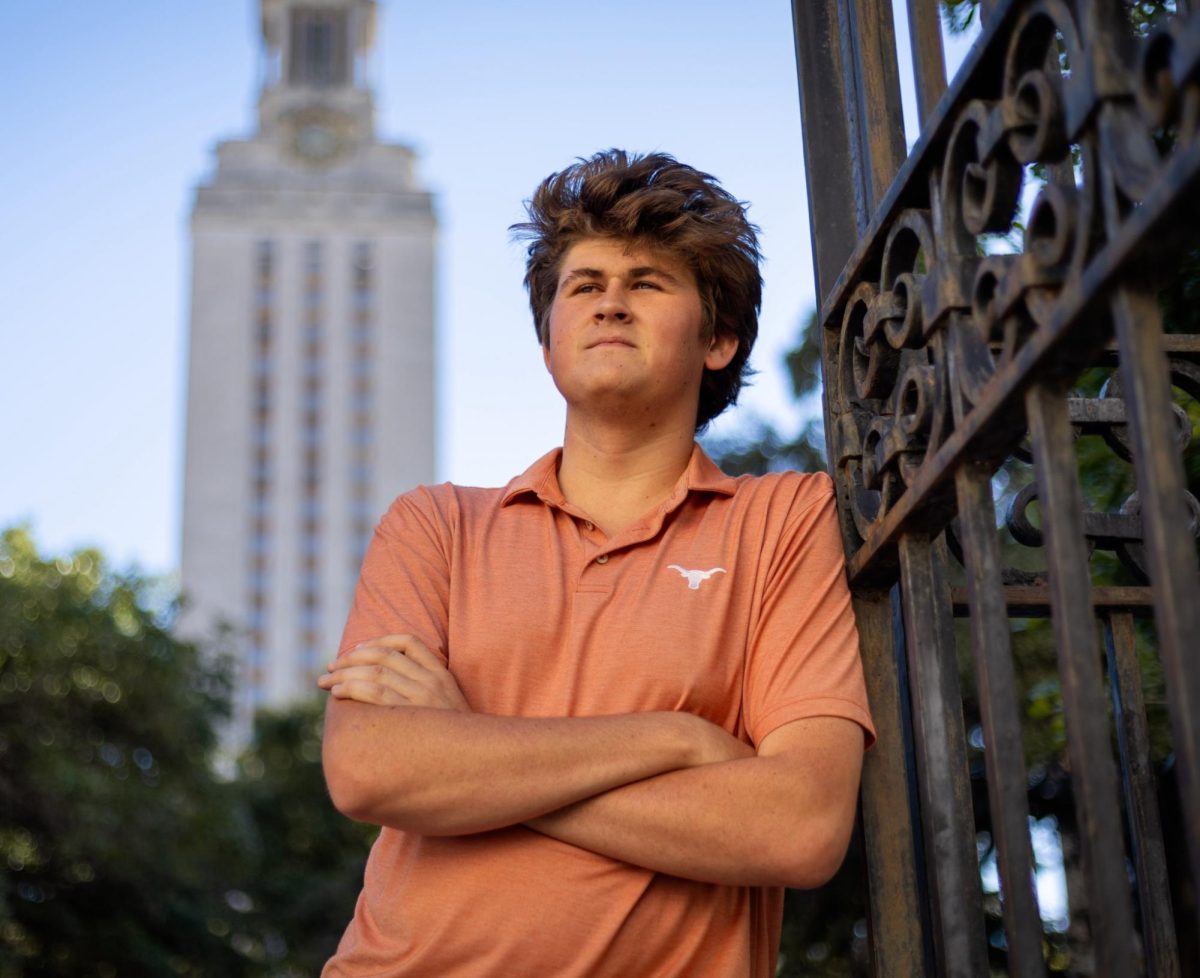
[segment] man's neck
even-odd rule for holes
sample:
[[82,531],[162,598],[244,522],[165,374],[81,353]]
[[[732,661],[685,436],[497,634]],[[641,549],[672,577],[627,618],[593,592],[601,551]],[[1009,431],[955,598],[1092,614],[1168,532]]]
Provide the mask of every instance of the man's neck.
[[610,537],[652,510],[668,497],[688,464],[693,450],[694,431],[677,426],[659,431],[634,431],[577,424],[568,419],[558,477],[560,487],[567,501],[581,509]]

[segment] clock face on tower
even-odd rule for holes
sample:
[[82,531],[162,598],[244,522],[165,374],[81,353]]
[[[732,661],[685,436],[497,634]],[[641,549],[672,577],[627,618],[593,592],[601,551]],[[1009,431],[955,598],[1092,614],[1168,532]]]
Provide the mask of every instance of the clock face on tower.
[[320,110],[310,110],[292,114],[286,121],[286,131],[288,135],[288,150],[302,161],[311,165],[326,166],[334,162],[344,153],[347,146],[347,122],[336,113]]

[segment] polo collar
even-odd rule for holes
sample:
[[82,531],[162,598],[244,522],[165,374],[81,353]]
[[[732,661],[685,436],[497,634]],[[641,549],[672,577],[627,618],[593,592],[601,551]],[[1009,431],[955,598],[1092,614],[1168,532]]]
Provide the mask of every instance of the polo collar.
[[[557,447],[541,457],[522,473],[507,484],[501,502],[501,506],[506,506],[522,495],[533,494],[544,503],[561,508],[568,506],[557,480],[557,473],[563,450]],[[691,491],[708,492],[731,496],[736,492],[737,479],[723,473],[698,444],[694,443],[689,463],[680,477],[666,503],[666,509],[675,508]]]

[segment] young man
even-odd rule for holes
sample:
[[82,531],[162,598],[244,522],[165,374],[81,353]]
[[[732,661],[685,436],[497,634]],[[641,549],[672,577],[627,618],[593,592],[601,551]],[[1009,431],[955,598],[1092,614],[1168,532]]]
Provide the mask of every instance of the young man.
[[756,332],[761,287],[755,231],[740,204],[708,176],[663,155],[631,156],[614,149],[548,177],[529,203],[527,285],[546,366],[568,406],[564,443],[502,489],[422,487],[397,499],[378,527],[367,556],[338,659],[319,683],[330,693],[323,758],[331,797],[342,813],[384,826],[370,856],[356,914],[324,976],[767,978],[775,972],[784,886],[820,886],[841,863],[852,826],[863,748],[872,738],[830,481],[824,474],[728,478],[694,444],[695,432],[736,399]]

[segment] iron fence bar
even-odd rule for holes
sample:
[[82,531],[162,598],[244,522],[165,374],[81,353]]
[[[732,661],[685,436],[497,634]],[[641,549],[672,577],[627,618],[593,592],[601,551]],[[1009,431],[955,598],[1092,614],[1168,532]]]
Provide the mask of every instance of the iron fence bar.
[[989,804],[1000,879],[1010,978],[1040,978],[1045,975],[1042,926],[1033,887],[1033,856],[1029,832],[1029,811],[1017,689],[1010,639],[1010,626],[1001,583],[1001,562],[997,538],[990,467],[976,462],[960,467],[955,478],[968,593],[971,607],[970,626],[984,744]]
[[914,842],[914,824],[909,805],[897,803],[908,795],[905,743],[909,740],[900,699],[907,693],[899,687],[890,595],[886,592],[855,596],[854,603],[868,696],[877,733],[877,743],[865,754],[860,799],[868,882],[868,915],[873,974],[879,978],[921,978],[926,974]]
[[852,89],[858,103],[853,118],[859,133],[858,139],[864,163],[865,212],[868,223],[906,158],[902,105],[897,59],[892,0],[837,0],[843,48],[843,65],[852,70],[854,78]]
[[1112,309],[1121,354],[1119,372],[1129,429],[1133,435],[1135,471],[1156,614],[1156,630],[1164,669],[1184,815],[1184,823],[1193,880],[1200,881],[1200,674],[1194,653],[1200,630],[1200,582],[1194,538],[1183,530],[1189,525],[1181,460],[1172,438],[1171,387],[1161,343],[1161,318],[1155,296],[1123,288],[1116,294]]
[[900,541],[901,588],[920,800],[936,955],[940,974],[948,976],[983,976],[987,971],[979,866],[976,852],[972,799],[948,589],[942,558],[929,538],[908,533]]
[[[1113,611],[1128,611],[1136,617],[1153,617],[1153,598],[1149,588],[1128,586],[1098,586],[1092,588],[1091,594],[1094,611],[1098,614]],[[1006,585],[1001,589],[1009,618],[1049,618],[1052,610],[1051,596],[1047,587],[1043,585]],[[965,618],[971,614],[971,607],[966,587],[952,587],[951,592],[955,618]]]
[[861,116],[864,106],[860,91],[861,80],[850,23],[850,11],[847,5],[855,0],[833,0],[836,37],[840,55],[838,63],[841,69],[843,90],[845,97],[845,121],[855,169],[854,204],[856,224],[860,232],[869,225],[875,200],[865,127]]
[[1105,617],[1105,643],[1121,764],[1122,784],[1127,815],[1130,825],[1131,846],[1136,876],[1148,978],[1179,978],[1180,966],[1173,919],[1164,843],[1155,791],[1155,778],[1151,763],[1150,746],[1139,665],[1136,652],[1133,616],[1127,612],[1114,612]]
[[854,108],[843,70],[837,11],[834,3],[792,0],[793,25],[802,126],[804,135],[804,159],[817,300],[825,295],[856,245],[859,232],[855,201],[866,197],[857,145],[857,135],[846,122]]
[[1117,781],[1110,745],[1107,704],[1104,696],[1089,587],[1090,580],[1082,517],[1083,499],[1075,466],[1063,462],[1074,457],[1073,435],[1063,392],[1043,383],[1035,385],[1025,398],[1033,444],[1043,536],[1053,602],[1052,622],[1057,649],[1068,749],[1087,892],[1087,909],[1099,973],[1114,978],[1139,974],[1133,952],[1133,926],[1118,805]]
[[941,29],[940,4],[935,0],[907,0],[908,27],[917,103],[919,127],[924,130],[947,87],[946,70]]
[[919,784],[916,739],[914,733],[913,706],[909,693],[911,686],[901,587],[897,580],[888,591],[891,614],[893,639],[902,723],[905,734],[904,744],[906,796],[913,827],[912,840],[915,876],[918,887],[917,897],[919,904],[924,961],[924,976],[936,973],[936,958],[934,946],[934,930],[931,914],[930,883],[927,870],[929,863],[926,855],[920,799],[921,791]]
[[[1200,357],[1200,336],[1191,334],[1164,334],[1161,338],[1163,350],[1167,355],[1193,359]],[[1110,366],[1117,366],[1119,362],[1118,354],[1119,348],[1115,337],[1110,343],[1106,344],[1101,362]]]
[[870,222],[872,213],[905,157],[899,82],[892,17],[889,0],[793,0],[792,11],[802,123],[805,136],[805,164],[818,299],[823,298]]

